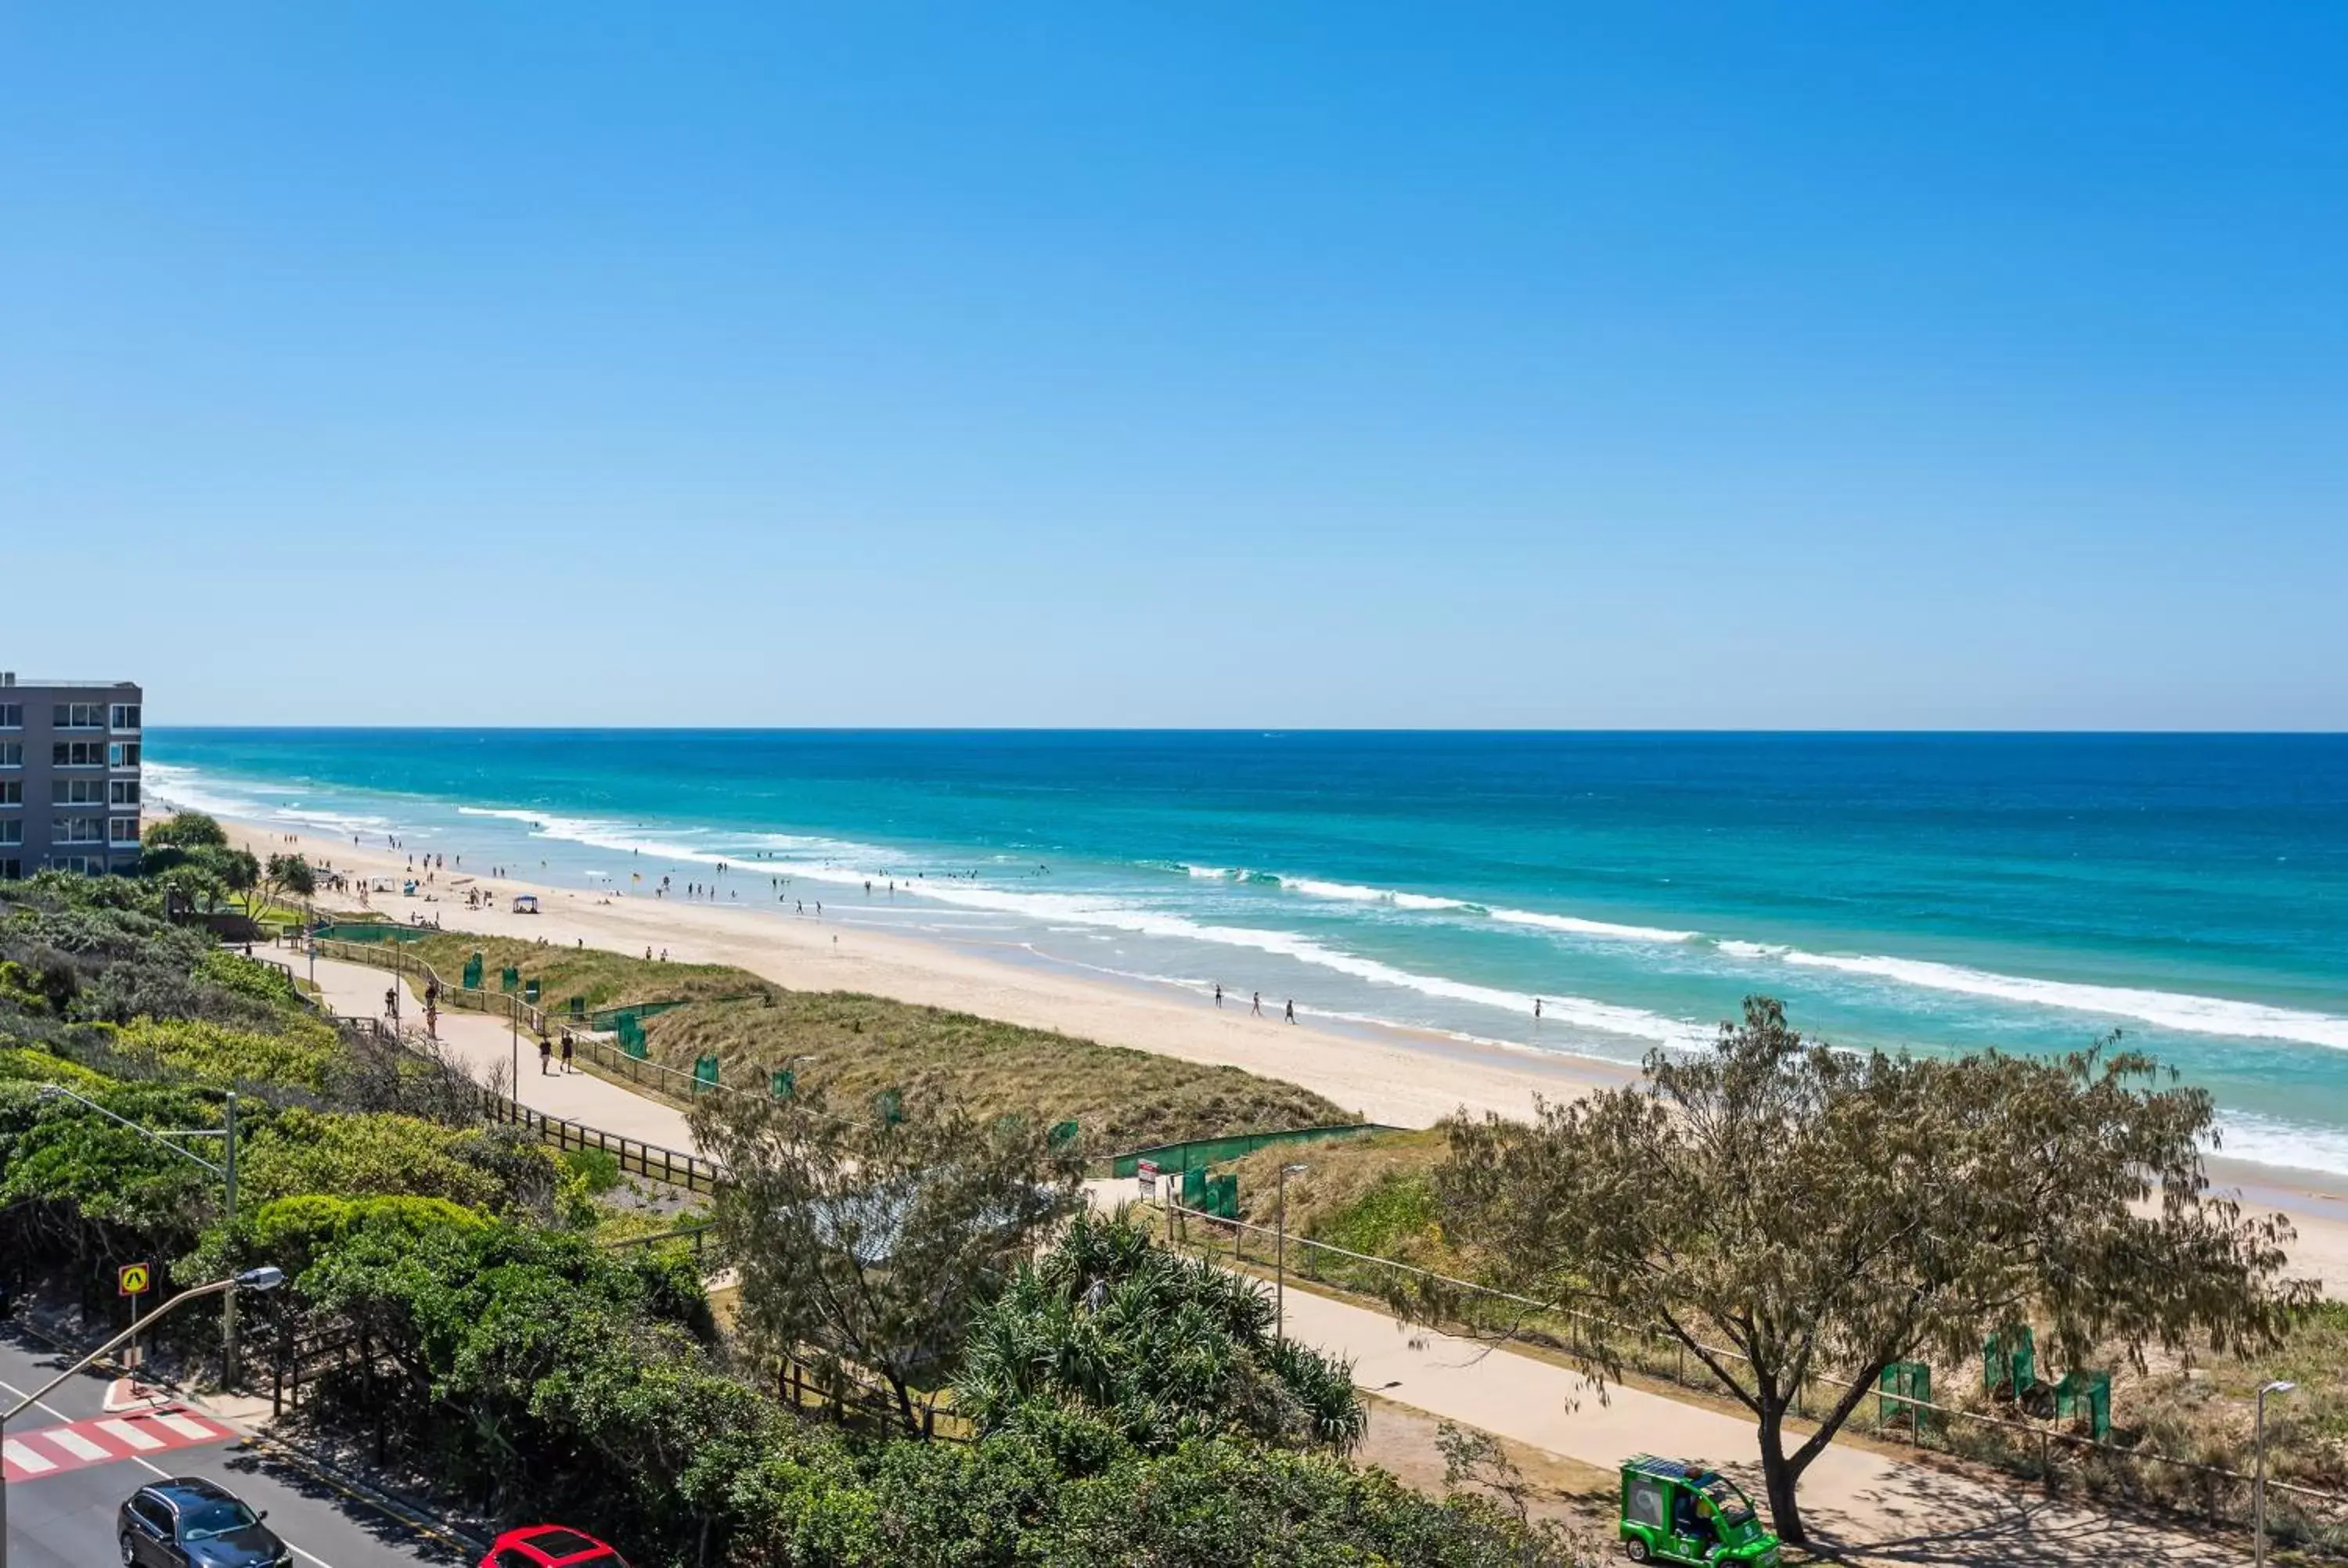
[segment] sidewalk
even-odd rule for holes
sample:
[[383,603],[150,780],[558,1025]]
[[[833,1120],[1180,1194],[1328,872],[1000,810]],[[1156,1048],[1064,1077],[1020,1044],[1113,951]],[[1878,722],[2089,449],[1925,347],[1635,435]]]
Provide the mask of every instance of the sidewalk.
[[[699,1153],[682,1112],[582,1070],[561,1073],[558,1053],[553,1072],[541,1073],[535,1037],[524,1030],[519,1040],[520,1072],[512,1083],[524,1107],[682,1153]],[[424,1016],[421,994],[406,977],[359,964],[319,958],[314,973],[326,1006],[335,1013],[382,1018],[385,992],[396,980],[402,988],[400,1016],[404,1025],[418,1023]],[[512,1072],[517,1052],[514,1034],[506,1020],[465,1009],[447,1009],[438,1014],[438,1036],[462,1064],[482,1080],[498,1071]]]

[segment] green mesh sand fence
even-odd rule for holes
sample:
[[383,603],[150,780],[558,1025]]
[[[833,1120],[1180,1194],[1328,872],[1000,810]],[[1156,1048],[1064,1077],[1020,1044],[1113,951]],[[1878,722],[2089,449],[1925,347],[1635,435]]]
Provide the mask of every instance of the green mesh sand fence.
[[1262,1148],[1290,1143],[1307,1143],[1400,1129],[1377,1122],[1334,1125],[1189,1141],[1134,1150],[1113,1157],[1112,1174],[1120,1178],[1137,1175],[1138,1161],[1147,1159],[1156,1163],[1161,1173],[1182,1173],[1239,1159]]

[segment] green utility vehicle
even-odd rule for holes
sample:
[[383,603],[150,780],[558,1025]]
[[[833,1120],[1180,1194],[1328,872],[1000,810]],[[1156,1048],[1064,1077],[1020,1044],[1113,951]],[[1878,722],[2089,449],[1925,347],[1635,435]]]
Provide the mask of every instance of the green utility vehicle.
[[1684,1461],[1641,1455],[1625,1461],[1621,1470],[1621,1534],[1632,1561],[1695,1565],[1699,1568],[1732,1563],[1743,1568],[1776,1568],[1779,1561],[1779,1539],[1761,1526],[1750,1501],[1732,1481],[1698,1461]]

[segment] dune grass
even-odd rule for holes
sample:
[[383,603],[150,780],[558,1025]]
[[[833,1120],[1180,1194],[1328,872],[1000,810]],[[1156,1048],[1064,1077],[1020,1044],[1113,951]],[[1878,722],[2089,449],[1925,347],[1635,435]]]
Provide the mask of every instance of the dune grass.
[[819,1089],[837,1103],[858,1103],[885,1089],[951,1095],[982,1114],[1028,1113],[1080,1123],[1090,1147],[1102,1153],[1182,1139],[1357,1121],[1357,1114],[1297,1085],[1230,1067],[1200,1064],[1072,1036],[858,993],[795,991],[729,966],[666,963],[622,953],[450,933],[415,942],[407,948],[453,984],[474,951],[481,952],[489,986],[507,963],[542,983],[541,1005],[558,1026],[571,995],[582,996],[588,1009],[659,1000],[701,999],[645,1021],[653,1058],[680,1069],[715,1053],[724,1083],[763,1089],[774,1069],[790,1068],[808,1090]]

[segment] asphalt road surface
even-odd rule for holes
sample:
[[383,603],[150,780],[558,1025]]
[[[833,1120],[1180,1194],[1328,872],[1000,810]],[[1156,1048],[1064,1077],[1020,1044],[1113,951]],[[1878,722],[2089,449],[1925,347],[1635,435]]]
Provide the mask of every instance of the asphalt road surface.
[[[292,1461],[247,1443],[232,1430],[214,1440],[203,1434],[225,1425],[206,1417],[182,1420],[183,1432],[150,1423],[132,1423],[155,1448],[141,1453],[117,1430],[76,1425],[63,1440],[39,1436],[68,1424],[98,1421],[110,1378],[89,1373],[69,1381],[8,1424],[7,1568],[105,1568],[118,1562],[116,1511],[138,1487],[165,1476],[199,1476],[222,1485],[261,1511],[306,1568],[403,1568],[413,1564],[469,1565],[479,1560],[451,1541],[434,1537]],[[0,1409],[10,1407],[68,1364],[36,1340],[0,1327]],[[27,1476],[27,1464],[51,1467]]]

